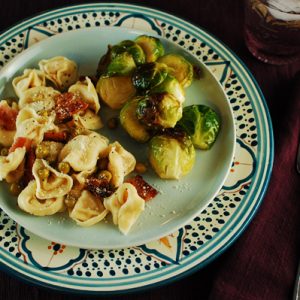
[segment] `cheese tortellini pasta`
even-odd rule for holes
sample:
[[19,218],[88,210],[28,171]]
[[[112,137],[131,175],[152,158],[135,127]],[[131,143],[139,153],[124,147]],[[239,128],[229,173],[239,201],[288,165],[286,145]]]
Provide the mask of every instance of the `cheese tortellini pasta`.
[[58,212],[63,210],[64,206],[64,199],[62,196],[58,197],[50,197],[46,199],[40,199],[36,196],[37,184],[34,180],[29,182],[28,186],[22,191],[18,197],[18,205],[21,209],[30,214],[38,216],[43,216],[52,215]]
[[128,183],[123,183],[117,190],[114,194],[109,197],[104,199],[104,204],[105,208],[109,210],[112,214],[114,224],[118,225],[119,228],[122,233],[127,234],[133,225],[134,224],[145,207],[145,202],[138,194],[136,188],[132,184]]
[[25,91],[31,88],[36,87],[45,86],[46,84],[46,77],[44,73],[42,71],[34,69],[25,69],[23,75],[14,78],[12,82],[13,87],[15,92],[18,97],[21,97]]
[[125,183],[125,177],[135,171],[136,161],[135,157],[116,141],[112,143],[104,136],[94,131],[102,128],[103,124],[99,115],[100,105],[98,95],[91,78],[85,76],[83,81],[78,81],[78,69],[75,62],[63,56],[58,56],[39,61],[39,69],[25,69],[22,75],[16,77],[11,81],[15,95],[0,102],[0,181],[4,180],[10,184],[10,190],[14,195],[18,195],[17,202],[20,209],[27,213],[39,217],[48,216],[58,213],[66,213],[77,225],[85,227],[92,226],[103,221],[107,223],[111,219],[105,217],[111,214],[113,221],[123,234],[127,234],[145,208],[145,200],[139,196],[141,185],[135,187],[133,183]]
[[52,81],[59,90],[64,90],[74,83],[75,83],[78,77],[78,70],[77,66],[75,62],[65,57],[61,56],[57,56],[49,59],[40,60],[39,65],[40,69],[50,81]]
[[108,146],[108,139],[105,137],[95,132],[93,132],[88,135],[79,135],[74,138],[67,143],[61,151],[59,157],[59,161],[63,161],[69,163],[72,168],[76,171],[81,172],[79,171],[90,170],[96,166],[98,157]]
[[[37,184],[36,192],[36,196],[40,199],[45,199],[64,196],[68,194],[72,188],[73,180],[71,176],[59,172],[49,165],[45,160],[41,159],[36,159],[32,169],[32,172]],[[43,172],[47,172],[49,176],[44,176],[47,178],[43,178]]]

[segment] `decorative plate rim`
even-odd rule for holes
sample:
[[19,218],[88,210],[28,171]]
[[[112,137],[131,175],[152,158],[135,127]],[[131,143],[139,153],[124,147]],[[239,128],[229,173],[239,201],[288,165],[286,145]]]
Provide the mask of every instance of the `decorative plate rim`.
[[[263,116],[266,122],[264,125],[264,142],[267,142],[268,158],[263,174],[259,173],[259,177],[263,177],[263,182],[255,196],[255,203],[244,201],[243,206],[239,211],[239,214],[234,216],[231,220],[222,227],[224,233],[224,227],[236,228],[236,224],[240,224],[235,231],[226,237],[225,242],[215,251],[198,264],[194,264],[188,263],[188,266],[173,277],[167,277],[160,281],[151,284],[133,287],[128,289],[121,289],[116,292],[100,290],[83,290],[74,287],[70,289],[65,286],[55,286],[41,280],[36,280],[9,267],[4,262],[2,264],[5,270],[29,282],[54,289],[72,292],[88,294],[94,294],[105,293],[118,294],[130,291],[142,290],[150,288],[153,284],[160,286],[181,278],[205,266],[226,250],[241,234],[249,224],[260,205],[263,199],[267,189],[271,175],[274,156],[274,142],[272,124],[271,119],[265,99],[255,79],[249,70],[241,60],[230,48],[217,38],[206,30],[197,25],[193,25],[192,23],[181,18],[166,14],[166,12],[142,5],[135,5],[115,2],[117,3],[92,3],[77,5],[66,6],[41,13],[23,20],[17,23],[8,29],[4,30],[1,34],[1,41],[3,34],[7,35],[12,34],[20,27],[24,27],[27,22],[32,22],[51,14],[55,17],[64,11],[81,10],[87,8],[117,9],[122,8],[134,9],[140,12],[144,10],[148,10],[153,14],[161,15],[167,20],[182,23],[185,25],[190,25],[190,31],[198,31],[211,41],[210,45],[220,49],[219,51],[226,53],[226,57],[235,60],[235,69],[238,68],[240,73],[244,73],[242,79],[248,81],[248,85],[253,89],[253,99],[261,104],[260,112]],[[195,255],[191,258],[187,257],[196,261],[201,254]],[[256,155],[266,155],[259,148]],[[2,258],[3,249],[0,249],[0,257]],[[256,119],[258,113],[254,111]],[[222,234],[219,239],[223,237]]]

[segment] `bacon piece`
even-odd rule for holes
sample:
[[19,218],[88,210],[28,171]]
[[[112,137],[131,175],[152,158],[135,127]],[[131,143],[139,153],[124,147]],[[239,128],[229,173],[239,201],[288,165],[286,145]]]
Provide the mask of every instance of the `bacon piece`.
[[60,122],[69,121],[72,117],[75,114],[81,111],[85,111],[88,107],[88,104],[82,100],[79,96],[74,94],[70,92],[66,92],[55,97],[56,103],[55,109],[56,115],[57,120]]
[[136,175],[135,177],[127,179],[126,182],[132,184],[136,188],[138,195],[146,201],[148,201],[155,197],[158,193],[158,191],[146,182],[140,175]]
[[97,196],[102,198],[107,197],[108,197],[114,193],[114,190],[107,180],[103,179],[100,179],[93,177],[86,180],[86,188],[92,193]]
[[24,175],[22,181],[22,185],[27,186],[27,185],[30,181],[34,179],[34,177],[32,173],[33,164],[34,164],[36,158],[35,153],[35,151],[33,147],[32,146],[26,154],[25,163],[25,170]]
[[59,131],[57,132],[53,130],[45,132],[44,136],[44,140],[47,141],[64,142],[66,142],[68,137],[68,135],[66,131]]
[[0,105],[0,127],[1,127],[6,130],[13,131],[11,130],[16,130],[16,119],[18,114],[18,110],[15,109],[10,107],[7,105]]
[[16,148],[20,148],[25,147],[27,152],[28,151],[29,151],[31,147],[32,141],[33,140],[23,137],[17,137],[17,138],[14,142],[12,146],[11,147],[10,146],[9,153],[13,152]]

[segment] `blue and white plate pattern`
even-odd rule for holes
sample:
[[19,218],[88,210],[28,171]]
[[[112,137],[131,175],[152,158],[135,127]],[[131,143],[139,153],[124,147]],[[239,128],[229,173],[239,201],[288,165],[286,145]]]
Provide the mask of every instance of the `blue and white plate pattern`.
[[32,234],[9,218],[4,212],[0,210],[0,261],[3,269],[33,283],[61,290],[93,294],[129,291],[160,285],[185,275],[204,266],[225,250],[239,235],[250,221],[262,200],[269,181],[273,160],[273,140],[272,127],[267,107],[260,90],[250,73],[234,53],[204,30],[169,14],[148,8],[125,4],[91,4],[67,7],[42,14],[25,21],[9,29],[0,36],[0,68],[22,51],[41,40],[60,33],[87,27],[97,27],[118,26],[157,34],[174,42],[203,61],[210,69],[223,86],[234,112],[236,131],[236,143],[234,159],[228,177],[219,193],[206,209],[189,224],[170,235],[150,243],[125,249],[103,250],[86,250],[59,244],[54,241],[47,241]]

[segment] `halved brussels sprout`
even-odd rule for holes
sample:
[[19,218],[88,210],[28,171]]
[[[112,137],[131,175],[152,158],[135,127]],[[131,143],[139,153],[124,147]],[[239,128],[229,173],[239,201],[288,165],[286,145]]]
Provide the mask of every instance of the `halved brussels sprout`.
[[155,87],[151,90],[151,93],[162,93],[166,92],[173,95],[180,103],[183,103],[185,100],[185,92],[183,88],[177,80],[176,78],[169,75],[168,75],[161,84]]
[[192,82],[193,78],[193,68],[192,64],[188,62],[185,58],[180,55],[176,54],[168,54],[163,56],[158,59],[158,62],[166,64],[169,68],[169,73],[175,77],[181,85],[185,88],[189,86]]
[[180,102],[172,95],[168,93],[162,93],[160,94],[154,94],[148,95],[143,98],[138,102],[137,107],[137,117],[142,123],[151,128],[173,128],[176,124],[178,120],[182,117],[182,107]]
[[143,92],[147,91],[162,83],[167,76],[168,75],[168,71],[166,65],[153,62],[149,63],[148,63],[138,66],[137,68],[134,72],[132,76],[132,80],[133,84],[138,91]]
[[108,76],[112,76],[116,75],[125,76],[130,74],[137,67],[133,58],[129,53],[125,52],[122,53],[118,54],[112,59],[112,60],[107,67],[106,75]]
[[141,123],[137,118],[136,114],[138,102],[139,102],[140,98],[138,97],[126,103],[123,107],[120,112],[120,120],[121,124],[123,127],[132,138],[139,142],[145,142],[149,140],[150,139],[150,135],[148,131],[146,126]]
[[195,150],[190,138],[190,137],[183,133],[179,134],[178,133],[172,134],[173,130],[171,132],[162,134],[155,136],[150,140],[149,145],[149,161],[152,167],[159,177],[165,179],[178,179],[190,172],[194,164],[195,160]]
[[220,119],[218,115],[214,110],[207,106],[203,105],[193,105],[183,108],[183,115],[181,119],[177,125],[187,132],[187,134],[191,136],[192,141],[195,147],[205,150],[210,149],[216,139],[219,132],[220,126]]
[[129,40],[125,40],[120,43],[117,46],[127,52],[132,56],[134,60],[137,65],[145,63],[146,59],[145,54],[143,50],[138,44],[133,41]]
[[164,48],[161,42],[158,38],[150,36],[145,35],[141,35],[135,39],[135,41],[143,50],[146,56],[146,62],[153,62],[157,60],[160,56],[164,55]]
[[129,100],[134,96],[136,92],[131,80],[131,77],[125,76],[115,76],[111,77],[100,77],[96,85],[96,89],[100,97],[110,108],[115,109],[119,109]]

